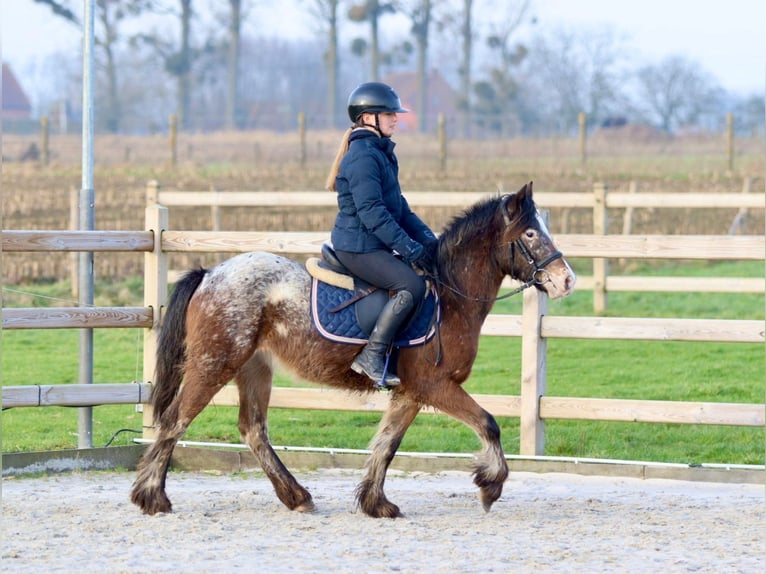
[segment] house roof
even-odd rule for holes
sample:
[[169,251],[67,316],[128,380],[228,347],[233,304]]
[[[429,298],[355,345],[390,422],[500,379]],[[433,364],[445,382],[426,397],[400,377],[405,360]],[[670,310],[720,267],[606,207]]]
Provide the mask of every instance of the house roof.
[[29,100],[9,66],[3,62],[2,67],[2,109],[10,111],[20,111],[27,112],[31,111],[31,105]]
[[[428,94],[430,113],[441,111],[451,116],[457,106],[457,94],[438,71],[432,70],[427,77],[428,87]],[[399,96],[402,102],[408,104],[404,106],[414,109],[418,102],[418,92],[417,73],[410,71],[392,73],[386,76],[383,81],[392,86]]]

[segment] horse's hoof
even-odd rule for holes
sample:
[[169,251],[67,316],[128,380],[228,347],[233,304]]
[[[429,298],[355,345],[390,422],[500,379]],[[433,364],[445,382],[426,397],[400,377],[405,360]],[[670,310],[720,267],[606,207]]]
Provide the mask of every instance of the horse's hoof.
[[168,513],[172,511],[172,505],[165,493],[156,493],[149,495],[142,491],[134,491],[131,496],[131,501],[139,507],[145,515],[154,515],[160,513]]
[[398,506],[388,501],[385,502],[370,508],[361,507],[364,513],[373,518],[391,518],[389,519],[401,518],[404,516],[401,512]]
[[311,513],[316,511],[316,507],[312,500],[301,504],[297,506],[294,510],[303,513]]
[[487,486],[480,488],[480,501],[485,512],[489,512],[491,509],[494,502],[499,498],[502,493],[502,482],[498,485]]

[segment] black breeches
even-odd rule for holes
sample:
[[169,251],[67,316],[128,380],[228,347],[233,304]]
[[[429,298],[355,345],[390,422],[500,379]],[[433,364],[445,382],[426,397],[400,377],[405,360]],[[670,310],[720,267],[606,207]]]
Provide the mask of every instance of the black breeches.
[[420,302],[424,298],[426,286],[423,278],[415,272],[409,264],[396,257],[392,253],[382,250],[366,253],[357,253],[335,250],[337,257],[352,273],[375,286],[397,292],[407,290],[412,294],[414,302]]

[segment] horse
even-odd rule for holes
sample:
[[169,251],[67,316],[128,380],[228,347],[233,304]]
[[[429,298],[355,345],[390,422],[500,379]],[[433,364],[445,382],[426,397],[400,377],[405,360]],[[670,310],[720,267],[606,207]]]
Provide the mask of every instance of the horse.
[[[172,452],[193,419],[201,412],[219,390],[233,379],[239,392],[238,430],[274,487],[277,498],[289,509],[305,513],[316,509],[310,493],[291,474],[274,451],[268,437],[267,418],[275,359],[302,379],[358,393],[380,392],[373,381],[349,368],[361,346],[330,341],[319,334],[309,314],[310,277],[303,264],[264,251],[239,254],[207,270],[202,268],[188,272],[175,286],[161,325],[151,400],[157,437],[140,458],[130,500],[149,516],[173,510],[164,487]],[[390,401],[371,444],[364,474],[355,492],[356,508],[374,518],[395,518],[403,515],[398,506],[387,499],[384,490],[385,475],[404,435],[422,407],[431,407],[468,425],[483,443],[471,472],[485,513],[501,495],[508,471],[497,422],[461,386],[469,376],[478,350],[480,329],[496,298],[505,275],[521,281],[524,287],[533,286],[555,299],[572,293],[577,277],[555,244],[535,205],[531,181],[514,194],[496,195],[483,199],[453,218],[439,236],[434,278],[441,305],[439,333],[423,345],[400,349],[397,368],[401,383],[390,390]]]

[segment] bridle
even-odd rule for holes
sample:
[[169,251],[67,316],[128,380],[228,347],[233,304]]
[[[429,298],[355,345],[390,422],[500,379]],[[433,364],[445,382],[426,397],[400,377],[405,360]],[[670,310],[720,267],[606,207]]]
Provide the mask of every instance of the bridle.
[[[516,248],[526,260],[534,269],[531,278],[506,294],[491,298],[473,297],[442,281],[437,273],[430,271],[423,270],[426,277],[434,282],[437,292],[443,287],[464,299],[476,302],[493,302],[511,297],[532,286],[545,284],[550,279],[542,279],[547,273],[545,267],[555,260],[563,257],[562,253],[557,250],[540,262],[536,262],[530,250],[519,237],[508,244],[511,267],[512,269]],[[435,326],[437,342],[437,352],[433,364],[438,366],[442,357],[441,332],[439,321],[435,321]]]
[[477,302],[493,302],[511,297],[535,285],[542,285],[548,281],[546,267],[551,263],[556,260],[563,257],[563,254],[557,250],[538,263],[529,249],[519,237],[515,240],[509,243],[509,257],[512,268],[515,255],[516,248],[534,270],[530,279],[505,294],[491,298],[473,297],[442,281],[437,274],[429,272],[426,275],[439,287],[443,287],[457,295],[465,299]]

